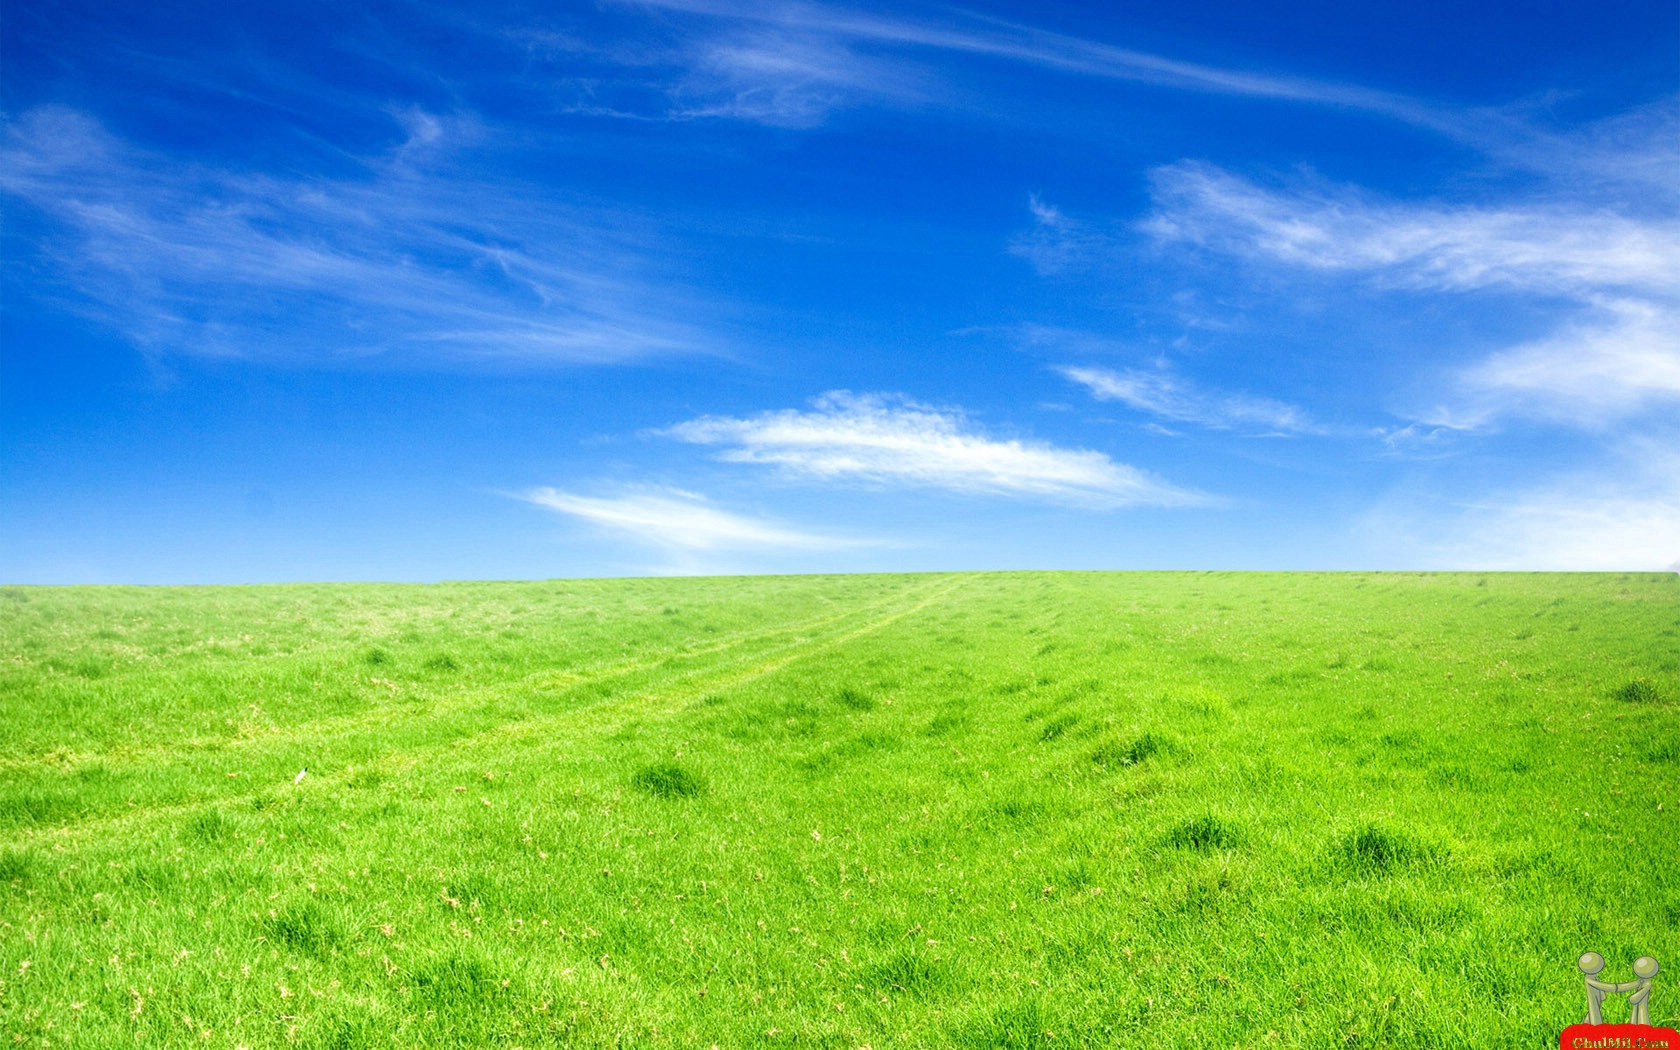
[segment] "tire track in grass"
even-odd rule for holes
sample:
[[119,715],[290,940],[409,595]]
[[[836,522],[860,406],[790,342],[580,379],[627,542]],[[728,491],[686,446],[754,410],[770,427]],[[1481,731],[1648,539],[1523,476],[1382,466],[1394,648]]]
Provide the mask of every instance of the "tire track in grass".
[[673,662],[698,659],[781,637],[791,637],[789,644],[799,644],[837,622],[852,619],[869,608],[900,598],[907,587],[902,587],[889,596],[796,622],[747,629],[696,647],[668,646],[653,652],[560,670],[551,668],[530,672],[520,678],[494,681],[443,696],[419,697],[420,706],[405,708],[377,707],[351,714],[285,725],[272,725],[246,735],[208,738],[192,738],[147,746],[70,754],[51,752],[25,758],[0,758],[0,776],[35,769],[70,774],[89,764],[132,766],[152,757],[190,751],[210,754],[281,743],[289,736],[339,734],[389,723],[394,716],[405,719],[433,716],[492,697],[494,693],[552,687],[557,696],[637,673],[656,671]]
[[[101,752],[85,757],[79,765],[92,768],[100,779],[137,772],[158,755],[178,758],[189,752],[201,764],[256,751],[259,758],[276,751],[308,750],[317,740],[331,738],[340,754],[367,740],[385,741],[394,721],[443,733],[443,745],[479,731],[473,721],[503,721],[505,716],[478,714],[502,697],[519,696],[521,705],[535,683],[549,678],[554,672],[545,669],[512,681],[495,682],[416,706],[395,710],[382,708],[333,719],[321,719],[231,741],[218,741],[206,747],[194,741],[119,753]],[[674,661],[699,659],[768,642],[748,655],[786,651],[806,644],[831,625],[873,615],[883,606],[892,607],[935,584],[916,578],[866,602],[850,605],[841,611],[769,628],[756,628],[686,653],[663,651],[652,660],[611,662],[606,673],[567,681],[552,696],[558,701],[604,687],[620,693],[628,686],[612,686],[613,680],[658,673]],[[38,764],[37,769],[50,775],[49,790],[77,771],[59,758],[50,765]],[[29,787],[28,782],[10,785],[9,801],[16,803]],[[682,672],[677,680],[708,672],[709,664]],[[222,792],[215,799],[240,799],[251,792]],[[332,759],[311,758],[310,763],[334,764]],[[34,821],[23,824],[25,828],[54,822]],[[361,742],[353,736],[358,729],[364,730]],[[413,743],[429,746],[423,737]],[[94,819],[94,813],[76,819]],[[215,772],[226,772],[225,763]]]
[[[642,689],[621,689],[586,704],[448,736],[414,746],[400,746],[367,761],[324,774],[314,774],[296,786],[267,783],[261,789],[137,807],[125,798],[114,805],[133,807],[90,813],[60,823],[27,825],[17,829],[25,843],[52,842],[59,846],[70,840],[189,814],[206,806],[246,803],[284,791],[312,793],[341,789],[352,775],[373,771],[390,774],[409,770],[438,755],[506,745],[551,733],[556,725],[604,711],[607,718],[591,728],[596,731],[621,724],[633,717],[661,717],[677,713],[704,695],[768,676],[796,662],[872,634],[945,599],[972,579],[972,575],[945,575],[919,586],[903,588],[882,601],[825,620],[828,625],[843,619],[855,624],[825,637],[800,637],[744,656],[757,659],[746,666],[700,667]],[[471,695],[477,701],[487,700],[522,683],[498,683]],[[600,683],[599,679],[568,687],[575,692]],[[618,673],[621,677],[637,670],[650,671],[658,667],[643,666]],[[253,738],[252,743],[277,743],[273,738]],[[307,742],[290,737],[297,747],[308,747]],[[322,765],[337,765],[331,758],[322,758]]]
[[475,745],[499,732],[505,732],[510,739],[526,733],[527,729],[546,728],[553,723],[605,710],[618,717],[593,728],[600,729],[620,725],[631,717],[663,717],[677,714],[704,695],[767,677],[796,662],[842,646],[857,639],[879,631],[907,617],[922,611],[950,596],[971,578],[969,573],[949,579],[944,585],[915,603],[883,614],[851,630],[813,644],[798,646],[794,651],[743,669],[723,672],[676,690],[665,689],[639,694],[628,699],[645,701],[666,700],[664,704],[633,706],[623,703],[604,702],[572,709],[542,720],[541,727],[522,722],[471,739],[470,743]]

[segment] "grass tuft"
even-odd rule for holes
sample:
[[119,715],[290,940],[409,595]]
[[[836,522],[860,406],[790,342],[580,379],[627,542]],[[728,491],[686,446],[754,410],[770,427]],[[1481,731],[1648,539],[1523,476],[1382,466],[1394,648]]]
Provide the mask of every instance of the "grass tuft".
[[499,985],[490,966],[476,954],[453,953],[431,960],[415,969],[411,978],[419,998],[428,1006],[441,1012],[467,1012],[479,1009],[497,992]]
[[385,783],[388,778],[386,773],[376,768],[364,768],[351,771],[345,782],[347,786],[354,789],[367,789],[377,787]]
[[1132,766],[1156,755],[1172,751],[1173,745],[1172,739],[1147,731],[1128,741],[1106,741],[1092,753],[1092,761],[1099,766]]
[[1174,847],[1202,851],[1234,849],[1240,844],[1241,835],[1235,824],[1211,814],[1205,814],[1177,826],[1167,835],[1166,844]]
[[1360,873],[1389,874],[1405,867],[1433,859],[1439,855],[1439,850],[1410,832],[1375,823],[1365,823],[1343,838],[1340,843],[1340,858],[1345,867]]
[[1625,702],[1636,703],[1655,703],[1662,699],[1659,689],[1654,682],[1647,678],[1637,678],[1624,683],[1614,694],[1616,698]]
[[861,982],[867,987],[887,992],[915,995],[930,992],[944,981],[944,971],[938,964],[929,961],[913,951],[904,950],[881,962],[868,967],[860,975]]
[[990,824],[1023,824],[1032,822],[1041,815],[1043,807],[1037,802],[1016,798],[1006,798],[990,805],[984,809],[984,818]]
[[876,701],[866,693],[851,687],[844,687],[836,695],[836,700],[845,707],[861,712],[873,710],[876,706]]
[[196,814],[186,822],[184,833],[189,840],[202,843],[212,843],[220,841],[229,835],[232,829],[232,823],[218,810],[211,809]]
[[707,786],[705,780],[696,773],[681,764],[673,762],[661,762],[643,768],[635,773],[631,782],[636,789],[653,796],[664,798],[681,798],[696,797],[706,792]]
[[326,1050],[357,1050],[384,1045],[389,1036],[388,1030],[383,1030],[371,1017],[337,1018],[320,1045]]
[[110,674],[112,669],[110,661],[96,657],[89,656],[71,661],[64,669],[75,675],[88,680],[95,680],[103,678]]
[[961,1032],[954,1045],[960,1048],[985,1048],[989,1050],[1040,1050],[1059,1045],[1044,1007],[1038,998],[1033,997],[995,1007],[985,1019]]
[[80,808],[75,797],[60,790],[31,786],[21,791],[0,795],[0,827],[35,824],[40,825],[62,822],[76,816]]
[[1652,744],[1643,753],[1644,759],[1651,762],[1680,764],[1680,737],[1671,737]]
[[452,672],[460,669],[460,663],[449,653],[436,653],[426,658],[423,663],[423,668],[430,671],[445,672]]
[[27,849],[17,848],[7,848],[0,851],[0,884],[27,883],[32,874],[34,866],[34,857]]
[[942,736],[965,727],[969,721],[969,716],[959,712],[946,711],[938,714],[922,729],[923,736],[934,737]]
[[310,900],[286,905],[268,918],[265,924],[268,935],[274,940],[294,950],[314,955],[327,954],[340,943],[340,933],[330,917],[321,907]]
[[1069,713],[1057,716],[1046,723],[1041,732],[1041,740],[1047,742],[1055,740],[1063,736],[1069,728],[1078,723],[1080,717],[1076,714]]

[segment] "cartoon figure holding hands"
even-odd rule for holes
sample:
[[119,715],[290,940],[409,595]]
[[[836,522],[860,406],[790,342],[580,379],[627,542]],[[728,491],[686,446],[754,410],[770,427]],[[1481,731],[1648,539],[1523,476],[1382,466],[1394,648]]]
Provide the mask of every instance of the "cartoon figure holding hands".
[[1642,956],[1633,963],[1633,969],[1638,980],[1632,983],[1632,994],[1628,997],[1631,1010],[1630,1022],[1634,1024],[1649,1025],[1649,1000],[1654,976],[1660,970],[1656,959],[1650,956]]
[[1585,977],[1587,1009],[1586,1024],[1603,1025],[1602,1004],[1606,996],[1612,994],[1629,994],[1630,1020],[1632,1024],[1649,1025],[1649,1001],[1654,977],[1660,968],[1652,956],[1640,956],[1633,965],[1636,980],[1622,983],[1609,983],[1597,979],[1605,964],[1603,957],[1597,952],[1587,952],[1578,959],[1578,967]]
[[1603,970],[1605,962],[1602,956],[1595,952],[1587,952],[1578,959],[1578,967],[1585,976],[1587,1007],[1586,1023],[1596,1025],[1603,1023],[1601,1006],[1605,997],[1609,994],[1619,994],[1631,991],[1636,987],[1636,983],[1620,984],[1612,984],[1597,980],[1597,975]]

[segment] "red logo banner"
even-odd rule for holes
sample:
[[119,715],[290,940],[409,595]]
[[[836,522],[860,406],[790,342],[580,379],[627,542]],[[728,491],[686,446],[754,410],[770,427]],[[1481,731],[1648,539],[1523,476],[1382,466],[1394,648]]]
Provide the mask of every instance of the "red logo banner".
[[1579,1023],[1564,1029],[1560,1036],[1559,1050],[1680,1050],[1680,1032],[1673,1028],[1630,1023],[1612,1024],[1594,1024]]

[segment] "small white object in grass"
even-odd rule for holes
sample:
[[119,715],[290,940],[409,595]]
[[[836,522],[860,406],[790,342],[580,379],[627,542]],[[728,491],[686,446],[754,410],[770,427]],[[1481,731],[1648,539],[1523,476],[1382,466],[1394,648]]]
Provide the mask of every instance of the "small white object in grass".
[[307,773],[307,769],[301,769],[294,778],[294,784],[298,784],[303,780]]

